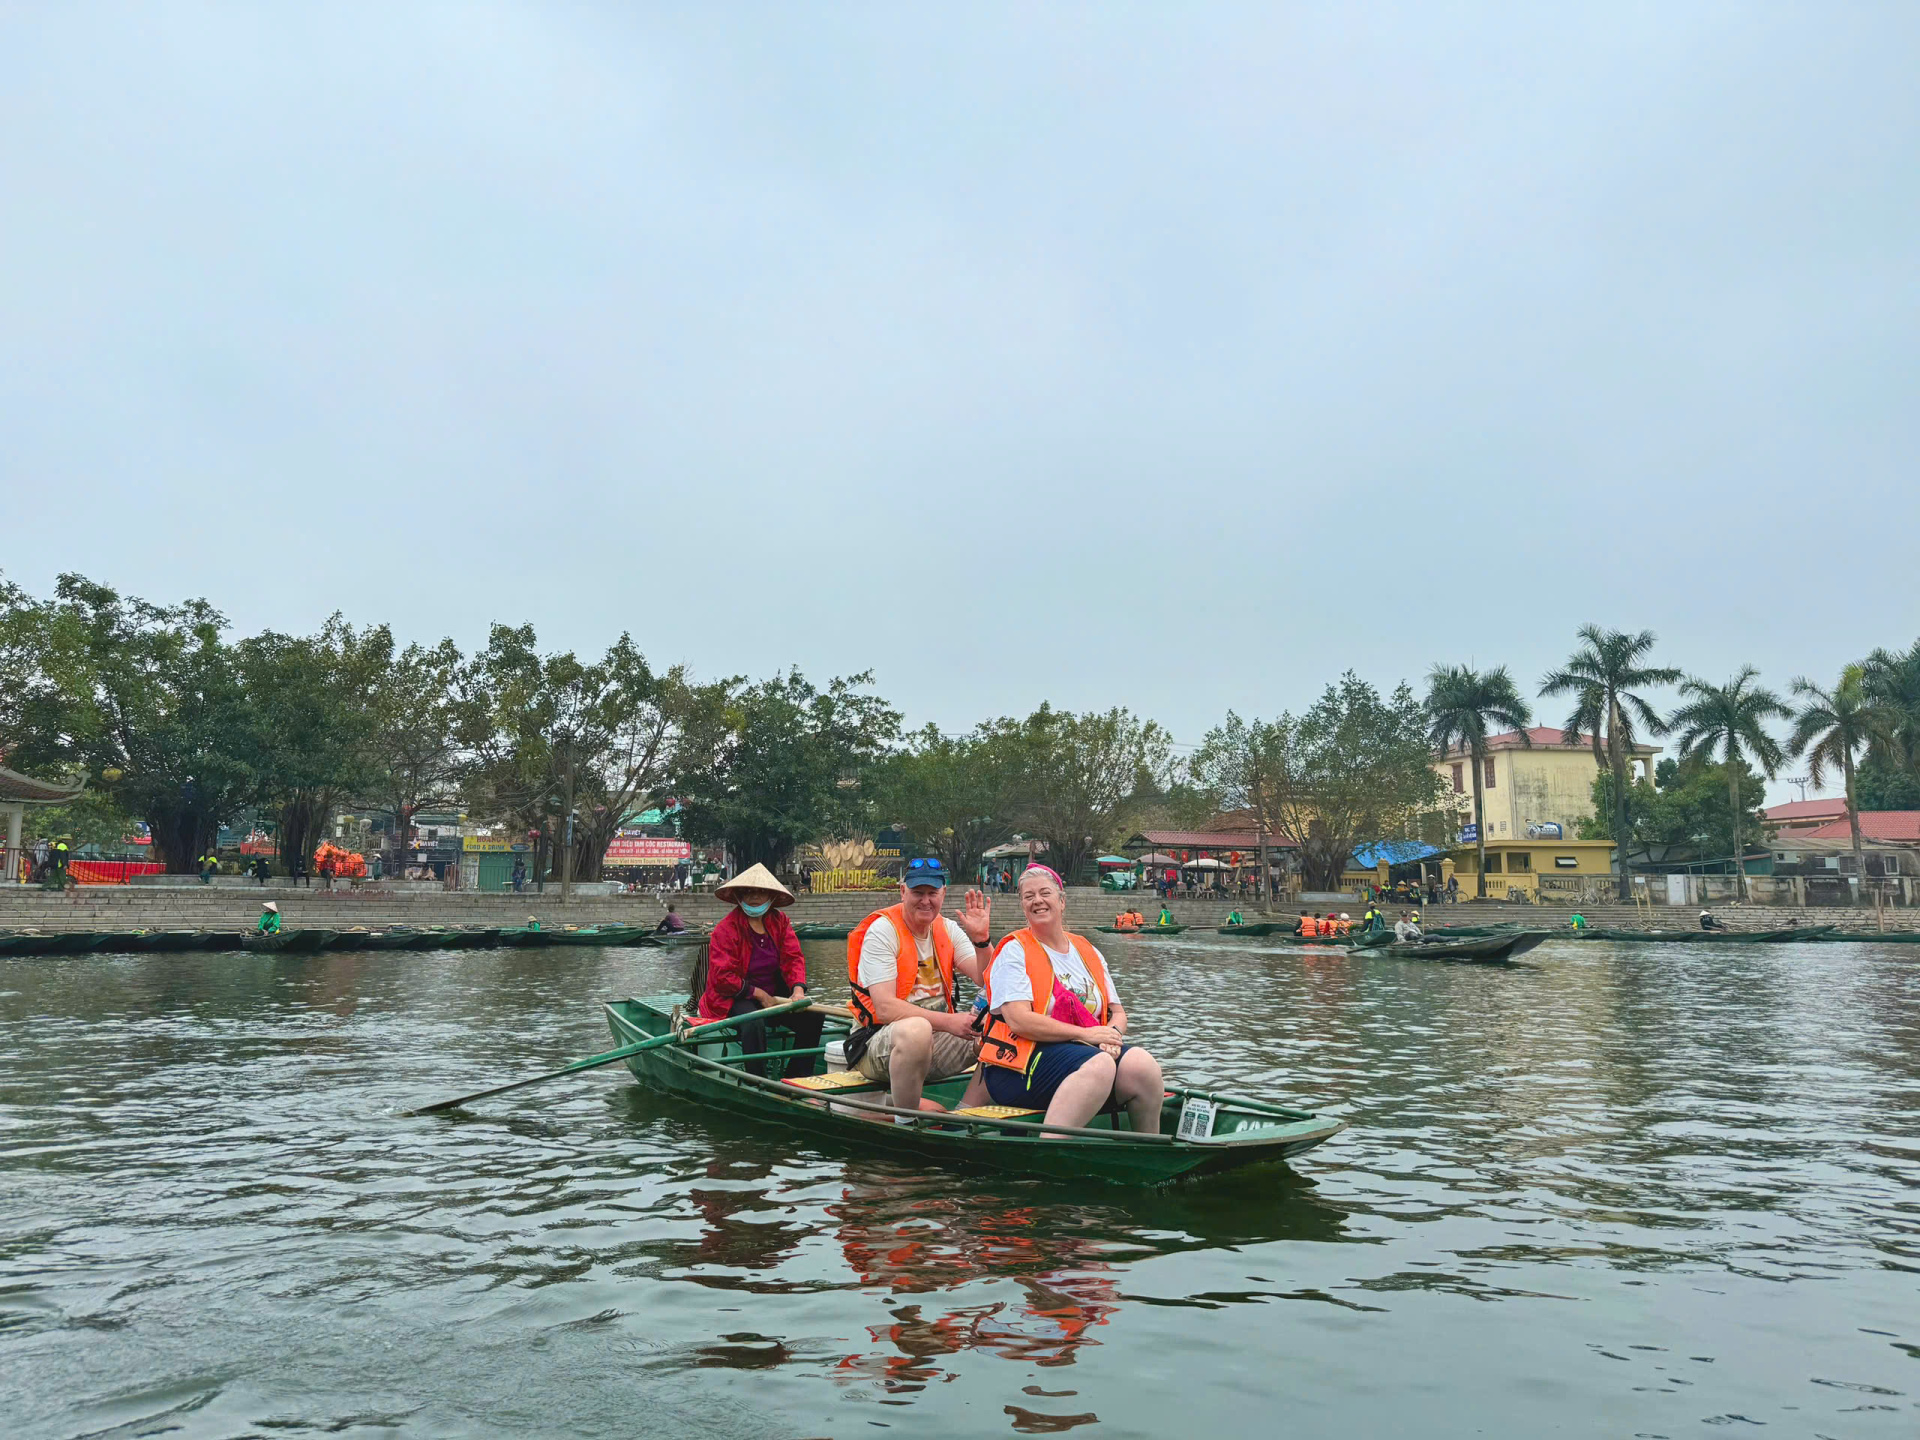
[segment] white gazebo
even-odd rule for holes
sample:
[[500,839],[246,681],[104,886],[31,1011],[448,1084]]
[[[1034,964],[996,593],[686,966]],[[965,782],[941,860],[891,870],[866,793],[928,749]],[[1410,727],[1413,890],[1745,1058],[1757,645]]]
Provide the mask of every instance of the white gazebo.
[[0,883],[21,883],[20,868],[24,814],[28,806],[68,803],[82,792],[84,784],[39,780],[0,766],[0,814],[5,820],[6,847],[0,869]]

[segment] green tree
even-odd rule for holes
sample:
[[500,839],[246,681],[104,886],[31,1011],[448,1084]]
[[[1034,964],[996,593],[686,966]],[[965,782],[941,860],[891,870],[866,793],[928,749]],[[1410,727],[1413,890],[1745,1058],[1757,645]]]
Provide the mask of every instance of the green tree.
[[760,862],[776,869],[786,867],[797,845],[861,831],[872,824],[872,774],[899,732],[900,714],[866,689],[873,682],[870,673],[830,680],[823,690],[811,685],[797,669],[750,686],[732,680],[691,696],[683,742],[677,749],[673,789],[682,804],[682,832],[697,842],[724,842],[735,870]]
[[[1876,707],[1882,718],[1881,729],[1869,747],[1876,777],[1900,775],[1920,777],[1920,640],[1906,650],[1892,651],[1882,648],[1874,650],[1861,665],[1861,686],[1865,699]],[[1866,808],[1905,808],[1870,805]]]
[[1809,779],[1816,788],[1824,788],[1826,773],[1836,768],[1841,772],[1856,875],[1864,887],[1865,871],[1856,786],[1856,761],[1876,739],[1884,738],[1892,726],[1893,716],[1866,693],[1861,667],[1849,667],[1831,690],[1821,688],[1803,676],[1792,681],[1792,692],[1804,702],[1793,718],[1795,724],[1786,746],[1794,756],[1806,755]]
[[29,670],[28,702],[11,708],[7,723],[13,726],[11,760],[23,767],[92,776],[123,810],[148,822],[158,857],[175,873],[190,873],[223,822],[256,790],[255,735],[233,650],[223,641],[224,618],[202,599],[167,608],[133,598],[74,574],[59,576],[52,601],[33,604],[15,593],[6,600],[8,629],[19,646],[7,663]]
[[1006,739],[1018,752],[1019,828],[1047,843],[1048,862],[1069,882],[1088,866],[1098,847],[1114,842],[1123,816],[1143,794],[1156,794],[1171,777],[1172,739],[1157,723],[1137,717],[1124,708],[1081,714],[1055,710],[1046,704],[1007,733]]
[[1574,707],[1563,728],[1570,744],[1587,735],[1596,760],[1612,775],[1611,797],[1614,803],[1610,833],[1619,852],[1618,900],[1631,900],[1628,854],[1632,828],[1627,810],[1630,766],[1637,727],[1653,735],[1666,728],[1654,708],[1637,692],[1648,686],[1674,684],[1681,678],[1680,670],[1644,664],[1657,639],[1651,630],[1632,634],[1586,625],[1577,632],[1582,643],[1561,669],[1549,673],[1540,684],[1543,696],[1571,695]]
[[1271,769],[1275,814],[1280,831],[1296,841],[1306,888],[1328,890],[1336,888],[1358,843],[1406,834],[1440,802],[1440,780],[1433,768],[1426,711],[1404,682],[1387,697],[1349,671],[1299,718],[1285,712],[1270,726],[1265,745]]
[[1287,754],[1286,746],[1292,732],[1281,722],[1245,720],[1230,710],[1223,724],[1207,732],[1189,764],[1194,780],[1217,800],[1219,806],[1249,812],[1255,822],[1263,910],[1271,914],[1272,904],[1268,840],[1288,834],[1282,810]]
[[449,638],[432,647],[410,644],[374,677],[367,699],[371,722],[366,779],[357,801],[375,813],[390,816],[391,832],[403,850],[417,813],[448,808],[458,803],[465,758],[459,735],[461,713],[456,698],[467,667],[461,653]]
[[[1750,836],[1764,831],[1764,780],[1744,762],[1737,766],[1714,765],[1697,756],[1684,762],[1662,761],[1658,785],[1635,779],[1629,788],[1630,844],[1622,863],[1632,859],[1654,864],[1689,864],[1722,859],[1735,851],[1727,798],[1729,787],[1737,784],[1744,808],[1740,818],[1741,832]],[[1612,839],[1612,776],[1604,769],[1597,774],[1593,785],[1594,815],[1581,823],[1579,834],[1584,839]]]
[[1504,665],[1482,673],[1467,666],[1435,666],[1430,673],[1426,707],[1429,738],[1437,754],[1444,758],[1458,748],[1470,756],[1478,864],[1476,898],[1486,897],[1486,854],[1483,783],[1490,724],[1519,733],[1522,745],[1530,747],[1531,712]]
[[252,799],[276,812],[281,860],[311,864],[314,852],[343,803],[372,783],[371,743],[376,727],[369,699],[392,660],[392,637],[384,626],[359,633],[336,613],[316,636],[298,637],[268,632],[239,641],[235,653],[253,735],[251,763],[258,781]]
[[1741,799],[1742,764],[1750,757],[1771,780],[1785,759],[1781,746],[1764,728],[1769,719],[1793,719],[1793,713],[1772,691],[1752,684],[1759,672],[1747,665],[1725,685],[1717,686],[1692,676],[1682,681],[1679,688],[1685,702],[1670,716],[1670,726],[1680,732],[1679,747],[1683,759],[1699,755],[1709,759],[1718,749],[1728,770],[1732,852],[1741,898],[1747,897]]
[[939,856],[956,878],[973,876],[987,849],[1011,836],[1018,801],[1021,752],[1010,722],[987,723],[964,735],[949,737],[930,724],[910,737],[905,747],[887,756],[877,767],[873,784],[876,813],[889,824],[905,832],[918,850]]
[[1861,812],[1920,809],[1920,776],[1903,769],[1887,756],[1874,754],[1871,749],[1856,771],[1857,799]]
[[471,804],[483,813],[527,824],[538,830],[537,873],[549,853],[558,857],[563,897],[569,897],[574,879],[598,879],[608,843],[628,814],[661,801],[693,693],[680,669],[657,676],[624,633],[598,662],[582,662],[571,652],[541,656],[532,627],[494,626],[488,649],[461,673],[457,733],[472,758],[465,777]]

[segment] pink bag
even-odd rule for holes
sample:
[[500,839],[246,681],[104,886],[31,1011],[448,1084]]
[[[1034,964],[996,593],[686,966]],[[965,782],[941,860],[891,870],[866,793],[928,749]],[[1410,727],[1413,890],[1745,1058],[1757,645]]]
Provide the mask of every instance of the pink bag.
[[1101,1024],[1097,1017],[1089,1012],[1076,994],[1065,986],[1059,979],[1054,980],[1049,1017],[1080,1028],[1095,1028]]

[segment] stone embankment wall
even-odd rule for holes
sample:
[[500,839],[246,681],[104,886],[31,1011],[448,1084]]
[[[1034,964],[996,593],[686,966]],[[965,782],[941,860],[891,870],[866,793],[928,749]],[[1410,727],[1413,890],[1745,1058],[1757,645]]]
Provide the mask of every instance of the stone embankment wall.
[[[651,895],[579,896],[563,907],[556,886],[543,895],[379,889],[263,887],[189,884],[174,886],[92,886],[56,893],[33,887],[0,887],[0,931],[30,928],[112,930],[155,928],[250,929],[264,899],[276,901],[286,926],[515,925],[536,914],[544,924],[656,923],[665,907]],[[1721,904],[1714,909],[1728,924],[1742,928],[1775,928],[1793,925],[1836,925],[1851,929],[1874,929],[1879,920],[1871,909]],[[1473,902],[1427,910],[1429,924],[1512,922],[1555,928],[1565,924],[1566,910],[1518,904]],[[834,924],[853,922],[894,899],[890,893],[802,896],[788,914],[797,921]],[[1075,930],[1110,923],[1124,899],[1092,888],[1074,888],[1068,895],[1068,922]],[[675,895],[675,904],[691,925],[711,925],[728,908],[708,895]],[[1215,926],[1231,907],[1218,901],[1172,902],[1176,919],[1197,926]],[[1626,905],[1583,907],[1587,920],[1600,927],[1646,924],[1647,913]],[[1002,935],[1022,923],[1016,896],[993,896],[993,931]],[[1692,928],[1693,912],[1657,906],[1650,914],[1656,928]],[[1902,909],[1884,912],[1888,929],[1920,929],[1920,912]],[[1282,905],[1273,918],[1286,920],[1300,909]],[[1256,904],[1240,906],[1247,919],[1260,918]],[[958,910],[960,891],[950,894],[948,912]],[[1148,898],[1139,907],[1150,915],[1158,909]],[[1346,909],[1357,917],[1361,907],[1351,902]]]

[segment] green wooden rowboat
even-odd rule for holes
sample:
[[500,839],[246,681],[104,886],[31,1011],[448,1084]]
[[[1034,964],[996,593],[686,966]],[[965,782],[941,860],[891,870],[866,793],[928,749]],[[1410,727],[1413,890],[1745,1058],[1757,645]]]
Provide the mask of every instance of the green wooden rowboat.
[[844,940],[850,936],[855,926],[850,924],[844,925],[831,925],[811,923],[798,923],[793,926],[796,937],[802,940]]
[[0,956],[11,957],[35,957],[54,953],[65,937],[60,933],[16,932],[0,938]]
[[[981,1166],[1066,1179],[1149,1185],[1289,1158],[1322,1143],[1345,1127],[1345,1122],[1265,1102],[1195,1089],[1171,1089],[1164,1118],[1171,1133],[1188,1107],[1214,1114],[1197,1139],[1133,1134],[1124,1116],[1099,1118],[1083,1131],[1043,1136],[1038,1112],[1004,1115],[1000,1106],[970,1112],[892,1111],[881,1089],[853,1075],[851,1086],[831,1077],[814,1077],[819,1088],[745,1073],[738,1041],[711,1041],[695,1045],[667,1045],[626,1058],[635,1079],[655,1090],[746,1116],[795,1127],[821,1139],[952,1166]],[[610,1031],[622,1047],[665,1033],[680,996],[656,996],[606,1005]],[[927,1085],[925,1094],[948,1106],[957,1104],[968,1082],[964,1076]],[[785,1068],[777,1049],[767,1052],[770,1072]],[[845,1034],[847,1023],[828,1020],[828,1038]],[[778,1046],[788,1037],[770,1028],[767,1043]]]
[[1768,930],[1641,930],[1606,928],[1588,931],[1593,938],[1630,942],[1705,943],[1782,943],[1800,940],[1818,940],[1835,927],[1796,927]]
[[410,948],[415,938],[421,933],[410,927],[360,928],[337,931],[326,948],[333,950],[358,951],[390,951]]
[[182,929],[135,932],[123,937],[126,949],[139,953],[174,953],[238,948],[238,936],[229,932],[216,932]]
[[248,933],[240,936],[240,948],[248,952],[278,954],[300,954],[317,952],[327,947],[337,932],[331,929],[313,928],[281,930],[270,934]]
[[1558,932],[1524,931],[1506,934],[1451,941],[1397,942],[1387,945],[1368,948],[1367,954],[1428,961],[1448,961],[1482,963],[1504,963],[1512,960],[1552,938],[1557,938]]
[[1253,922],[1236,925],[1224,925],[1217,927],[1216,933],[1223,936],[1234,936],[1256,938],[1264,937],[1288,930],[1290,927],[1278,922]]
[[1920,944],[1920,931],[1869,931],[1828,929],[1821,932],[1804,934],[1802,938],[1819,940],[1825,942]]

